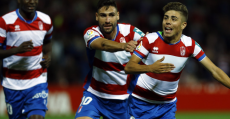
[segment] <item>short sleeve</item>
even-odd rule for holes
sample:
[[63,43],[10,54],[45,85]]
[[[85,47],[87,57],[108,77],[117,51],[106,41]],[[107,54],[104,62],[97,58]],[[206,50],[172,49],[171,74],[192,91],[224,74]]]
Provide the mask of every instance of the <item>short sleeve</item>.
[[47,29],[47,32],[44,40],[46,41],[52,39],[53,29],[53,25],[52,20],[50,25],[49,23],[49,29]]
[[192,56],[199,61],[203,60],[206,56],[204,52],[200,46],[197,42],[195,42],[195,46],[194,51]]
[[84,34],[84,38],[86,45],[86,47],[90,48],[90,44],[95,40],[98,38],[100,38],[100,34],[96,31],[91,29],[89,29],[85,31]]
[[136,48],[136,50],[134,52],[135,55],[142,59],[147,56],[149,52],[149,47],[148,49],[149,45],[149,42],[147,37],[144,37],[143,39]]

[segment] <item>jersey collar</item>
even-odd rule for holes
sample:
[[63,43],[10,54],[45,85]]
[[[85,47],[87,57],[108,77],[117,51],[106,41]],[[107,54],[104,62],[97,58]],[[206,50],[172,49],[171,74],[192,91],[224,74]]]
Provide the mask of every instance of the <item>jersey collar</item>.
[[[158,31],[157,33],[160,38],[165,42],[165,41],[162,35],[164,33],[162,31]],[[177,44],[182,40],[180,39],[179,41],[173,44],[172,43],[168,43],[169,45],[173,45]]]
[[112,41],[116,41],[115,40],[118,35],[119,31],[118,23],[117,25],[116,28],[117,26],[116,35],[114,39],[112,39]]
[[37,19],[37,12],[35,10],[35,15],[33,19],[31,20],[25,20],[21,15],[19,12],[19,8],[18,10],[17,8],[16,13],[19,18],[20,19],[25,22],[29,24],[31,23]]

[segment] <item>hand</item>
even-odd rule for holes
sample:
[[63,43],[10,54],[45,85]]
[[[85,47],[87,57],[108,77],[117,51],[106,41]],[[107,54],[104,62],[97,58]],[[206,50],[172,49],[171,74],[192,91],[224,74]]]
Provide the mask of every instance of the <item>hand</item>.
[[43,55],[42,62],[41,60],[40,64],[42,67],[43,68],[48,68],[50,64],[51,58],[49,55],[45,55],[44,57]]
[[160,63],[166,58],[164,57],[160,59],[155,62],[151,65],[149,65],[150,71],[154,73],[167,73],[174,69],[175,67],[173,64],[169,63]]
[[19,47],[18,46],[16,51],[18,52],[16,53],[22,53],[31,51],[34,47],[33,48],[33,43],[31,39],[30,41],[26,41],[22,43]]
[[135,50],[137,43],[137,41],[130,41],[127,43],[125,43],[124,50],[128,52],[133,52]]

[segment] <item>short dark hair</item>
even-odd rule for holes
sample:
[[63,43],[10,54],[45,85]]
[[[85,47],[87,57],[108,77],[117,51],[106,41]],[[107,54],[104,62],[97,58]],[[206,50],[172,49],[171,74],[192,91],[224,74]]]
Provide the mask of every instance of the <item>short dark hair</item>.
[[168,11],[173,10],[181,12],[184,17],[185,17],[185,21],[189,20],[188,19],[188,12],[187,7],[183,4],[179,2],[170,2],[163,7],[164,14]]
[[97,11],[101,8],[105,6],[107,7],[106,9],[110,8],[108,7],[110,6],[112,6],[116,8],[117,10],[117,6],[115,1],[113,0],[99,0],[97,4]]

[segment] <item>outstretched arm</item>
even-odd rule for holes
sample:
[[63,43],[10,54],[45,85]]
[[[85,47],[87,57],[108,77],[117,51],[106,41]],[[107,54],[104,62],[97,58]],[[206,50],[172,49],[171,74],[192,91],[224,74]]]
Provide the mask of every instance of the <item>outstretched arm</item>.
[[214,64],[213,63],[207,56],[201,61],[199,62],[212,73],[212,75],[214,78],[225,86],[229,88],[230,88],[230,79],[226,73],[219,68]]
[[165,73],[169,72],[175,68],[176,67],[172,64],[168,63],[161,63],[164,59],[165,57],[162,58],[153,63],[154,64],[148,65],[143,65],[137,64],[142,60],[139,57],[133,54],[131,58],[125,67],[125,73],[130,74],[146,73],[150,72],[157,73]]
[[91,43],[90,47],[93,49],[108,51],[113,52],[125,50],[125,51],[132,52],[135,50],[137,43],[136,41],[131,41],[127,43],[120,43],[113,41],[103,38],[99,38],[97,39]]

